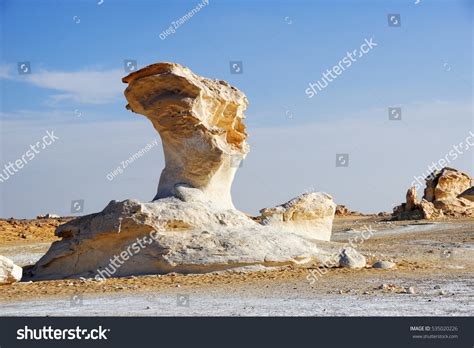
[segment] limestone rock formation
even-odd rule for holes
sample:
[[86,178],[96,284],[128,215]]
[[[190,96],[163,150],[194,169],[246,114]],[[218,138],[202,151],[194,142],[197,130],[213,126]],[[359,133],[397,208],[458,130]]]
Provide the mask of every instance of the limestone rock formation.
[[247,136],[243,122],[247,99],[243,93],[225,81],[208,79],[194,74],[189,69],[174,63],[158,63],[146,67],[123,78],[123,82],[128,83],[125,93],[128,103],[127,108],[148,118],[161,136],[165,157],[165,166],[160,178],[156,199],[175,196],[174,188],[176,184],[186,184],[199,189],[207,196],[224,208],[233,208],[230,191],[231,185],[240,160],[244,159],[249,150],[249,145],[245,140]]
[[17,282],[21,280],[23,271],[22,268],[16,265],[9,259],[5,257],[0,255],[0,285],[11,284]]
[[410,188],[407,193],[406,202],[394,208],[394,215],[398,220],[413,219],[436,219],[446,217],[474,217],[474,201],[472,197],[473,188],[471,187],[472,183],[472,179],[468,174],[460,172],[455,169],[446,167],[441,170],[433,172],[426,180],[426,186],[422,201],[418,203],[415,187]]
[[161,175],[157,195],[151,203],[144,203],[134,200],[112,201],[102,212],[81,217],[59,226],[55,232],[62,240],[53,243],[47,254],[40,259],[28,275],[34,279],[58,279],[72,277],[104,277],[176,272],[183,273],[199,273],[238,269],[265,269],[279,267],[305,267],[326,262],[333,254],[334,244],[319,240],[329,240],[335,206],[330,196],[322,193],[302,195],[279,207],[263,210],[261,224],[233,207],[230,190],[239,161],[249,152],[243,120],[247,101],[243,93],[223,81],[206,79],[177,64],[161,63],[148,66],[122,79],[129,84],[125,92],[129,104],[128,108],[149,118],[162,139],[166,165]]
[[406,211],[411,211],[419,204],[417,194],[416,188],[415,187],[411,187],[407,192],[406,197],[406,203],[405,207]]
[[431,219],[436,219],[443,218],[444,216],[443,210],[440,210],[436,208],[432,202],[428,202],[426,199],[422,199],[422,200],[419,205],[420,206],[414,206],[415,212],[418,207],[422,214],[422,218],[430,220]]
[[364,215],[360,213],[355,211],[352,211],[349,209],[344,205],[337,205],[335,211],[335,216],[342,216],[340,217],[349,216],[355,216]]
[[302,236],[308,238],[329,241],[331,236],[332,228],[332,222],[334,217],[336,204],[335,206],[331,196],[325,193],[316,192],[305,193],[281,205],[275,207],[260,209],[261,217],[261,221],[262,225],[277,226],[280,228],[289,230]]
[[406,196],[406,202],[398,206],[394,207],[393,212],[396,217],[400,220],[413,219],[421,219],[425,218],[423,212],[420,208],[420,204],[417,197],[416,188],[412,187],[408,189]]
[[366,258],[356,250],[351,247],[346,247],[348,248],[343,249],[340,254],[339,257],[339,267],[348,268],[362,268],[366,266]]
[[141,203],[135,200],[128,200],[121,202],[112,201],[101,213],[84,216],[59,227],[55,233],[63,239],[54,243],[47,254],[36,264],[32,272],[35,279],[50,279],[74,277],[98,277],[102,278],[141,274],[162,274],[170,272],[189,273],[201,273],[234,269],[256,268],[261,267],[268,268],[288,266],[306,266],[325,261],[332,255],[331,248],[322,242],[316,243],[284,229],[272,228],[258,224],[237,210],[219,210],[208,202],[196,200],[186,202],[173,196],[149,203]]
[[445,216],[452,217],[474,217],[474,202],[468,200],[463,198],[452,198],[448,200],[440,200],[433,203],[434,207],[439,211],[442,211]]
[[426,180],[426,187],[424,193],[424,198],[430,202],[449,200],[455,198],[463,192],[471,187],[472,183],[472,178],[467,174],[460,172],[452,168],[446,167],[439,171],[434,171]]
[[59,219],[60,217],[59,215],[48,213],[47,213],[43,215],[39,215],[38,214],[37,219]]

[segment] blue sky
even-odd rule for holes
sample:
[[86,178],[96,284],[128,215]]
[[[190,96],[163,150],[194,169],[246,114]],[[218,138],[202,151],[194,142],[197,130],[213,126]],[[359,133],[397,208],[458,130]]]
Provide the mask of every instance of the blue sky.
[[[61,139],[59,144],[54,144],[0,186],[2,197],[0,216],[26,217],[49,211],[67,215],[71,199],[81,198],[86,201],[85,213],[99,210],[111,199],[137,198],[147,200],[152,198],[163,163],[160,147],[111,183],[104,178],[108,171],[157,136],[146,119],[125,110],[124,86],[119,79],[127,74],[123,67],[124,59],[136,59],[139,68],[160,61],[172,61],[187,66],[199,75],[226,80],[247,94],[250,106],[246,112],[252,150],[234,183],[234,201],[239,208],[254,213],[260,208],[281,203],[310,188],[327,191],[339,202],[361,211],[389,210],[393,204],[402,200],[413,176],[422,173],[428,164],[444,155],[452,146],[465,138],[472,127],[472,66],[473,6],[471,1],[402,0],[396,1],[250,1],[212,0],[173,34],[161,41],[159,34],[201,1],[139,1],[124,0],[44,1],[0,0],[1,24],[0,103],[1,137],[0,166],[16,159],[47,130],[56,129]],[[310,99],[304,92],[310,82],[318,81],[325,70],[335,65],[349,51],[359,48],[366,38],[373,38],[377,46],[345,71],[318,95]],[[471,147],[452,166],[474,174]],[[352,164],[347,168],[334,168],[335,153],[350,153]],[[389,106],[402,107],[402,122],[386,120]],[[31,62],[32,75],[18,75],[17,62]],[[401,27],[388,27],[387,14],[401,14]],[[231,74],[228,61],[243,61],[243,74]]]

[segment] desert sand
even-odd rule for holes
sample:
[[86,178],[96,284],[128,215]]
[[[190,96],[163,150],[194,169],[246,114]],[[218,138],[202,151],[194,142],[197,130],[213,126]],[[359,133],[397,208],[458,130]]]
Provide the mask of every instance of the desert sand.
[[[205,274],[183,275],[176,274],[113,278],[99,282],[92,279],[78,279],[26,282],[0,287],[0,313],[10,316],[25,315],[117,315],[121,316],[200,315],[314,315],[318,316],[375,315],[471,315],[474,311],[474,281],[472,276],[474,269],[474,219],[464,219],[453,221],[390,221],[382,217],[349,216],[335,218],[332,239],[342,245],[369,226],[375,233],[356,248],[367,257],[369,266],[377,260],[393,261],[397,267],[390,269],[375,269],[368,266],[362,269],[329,268],[324,270],[324,274],[311,284],[308,269],[291,269],[255,272],[220,272]],[[51,242],[57,240],[53,233],[58,221],[54,219],[42,220],[1,220],[0,254],[5,255],[21,266],[32,265],[47,251]],[[178,306],[178,296],[189,296],[189,306]]]

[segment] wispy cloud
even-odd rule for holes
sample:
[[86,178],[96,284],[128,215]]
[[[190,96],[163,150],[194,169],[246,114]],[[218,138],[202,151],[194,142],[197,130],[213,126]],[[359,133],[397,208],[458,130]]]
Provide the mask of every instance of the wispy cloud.
[[12,78],[12,71],[11,67],[10,67],[6,65],[0,65],[0,79],[8,79]]
[[0,67],[0,79],[5,79],[28,83],[38,87],[58,91],[60,92],[50,96],[49,104],[56,104],[67,101],[72,101],[76,103],[89,104],[104,104],[113,102],[119,100],[123,94],[124,86],[120,80],[124,73],[121,69],[107,70],[97,70],[87,69],[73,72],[59,71],[41,70],[28,75],[18,75],[14,73],[13,67],[4,65]]
[[9,123],[13,122],[24,125],[24,120],[29,124],[54,121],[55,122],[65,121],[67,122],[75,120],[82,121],[92,118],[90,116],[81,118],[79,117],[83,115],[81,115],[80,110],[76,109],[54,108],[56,109],[41,110],[37,110],[21,109],[13,111],[7,112],[0,112],[0,121],[7,122]]

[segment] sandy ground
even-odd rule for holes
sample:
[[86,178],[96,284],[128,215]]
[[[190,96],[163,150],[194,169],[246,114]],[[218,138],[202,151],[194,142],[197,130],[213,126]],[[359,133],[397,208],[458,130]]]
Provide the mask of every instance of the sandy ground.
[[0,219],[0,246],[13,245],[19,245],[27,243],[46,242],[52,242],[59,239],[53,235],[56,227],[73,219],[72,217],[63,217],[56,219],[43,219],[19,220],[11,218],[9,219]]
[[[26,282],[0,287],[0,314],[9,316],[24,315],[42,316],[47,315],[120,315],[124,316],[194,315],[255,315],[259,316],[272,315],[294,316],[305,315],[327,316],[374,315],[465,315],[474,315],[474,220],[443,221],[426,223],[422,221],[389,222],[377,217],[348,217],[335,219],[333,241],[344,243],[370,228],[373,232],[370,238],[357,245],[357,249],[368,257],[369,265],[376,260],[392,260],[397,263],[396,269],[379,270],[368,267],[360,270],[351,270],[335,268],[312,270],[325,273],[310,283],[308,270],[300,269],[245,273],[227,273],[200,275],[154,275],[111,279],[101,282],[90,280],[73,280]],[[0,254],[9,257],[22,266],[33,264],[48,248],[55,239],[53,232],[58,221],[41,220],[44,228],[31,229],[31,238],[22,238],[21,229],[3,219],[0,224]],[[414,293],[409,293],[408,287],[414,287]],[[27,226],[29,221],[23,221],[22,226]],[[39,220],[31,220],[33,225]]]

